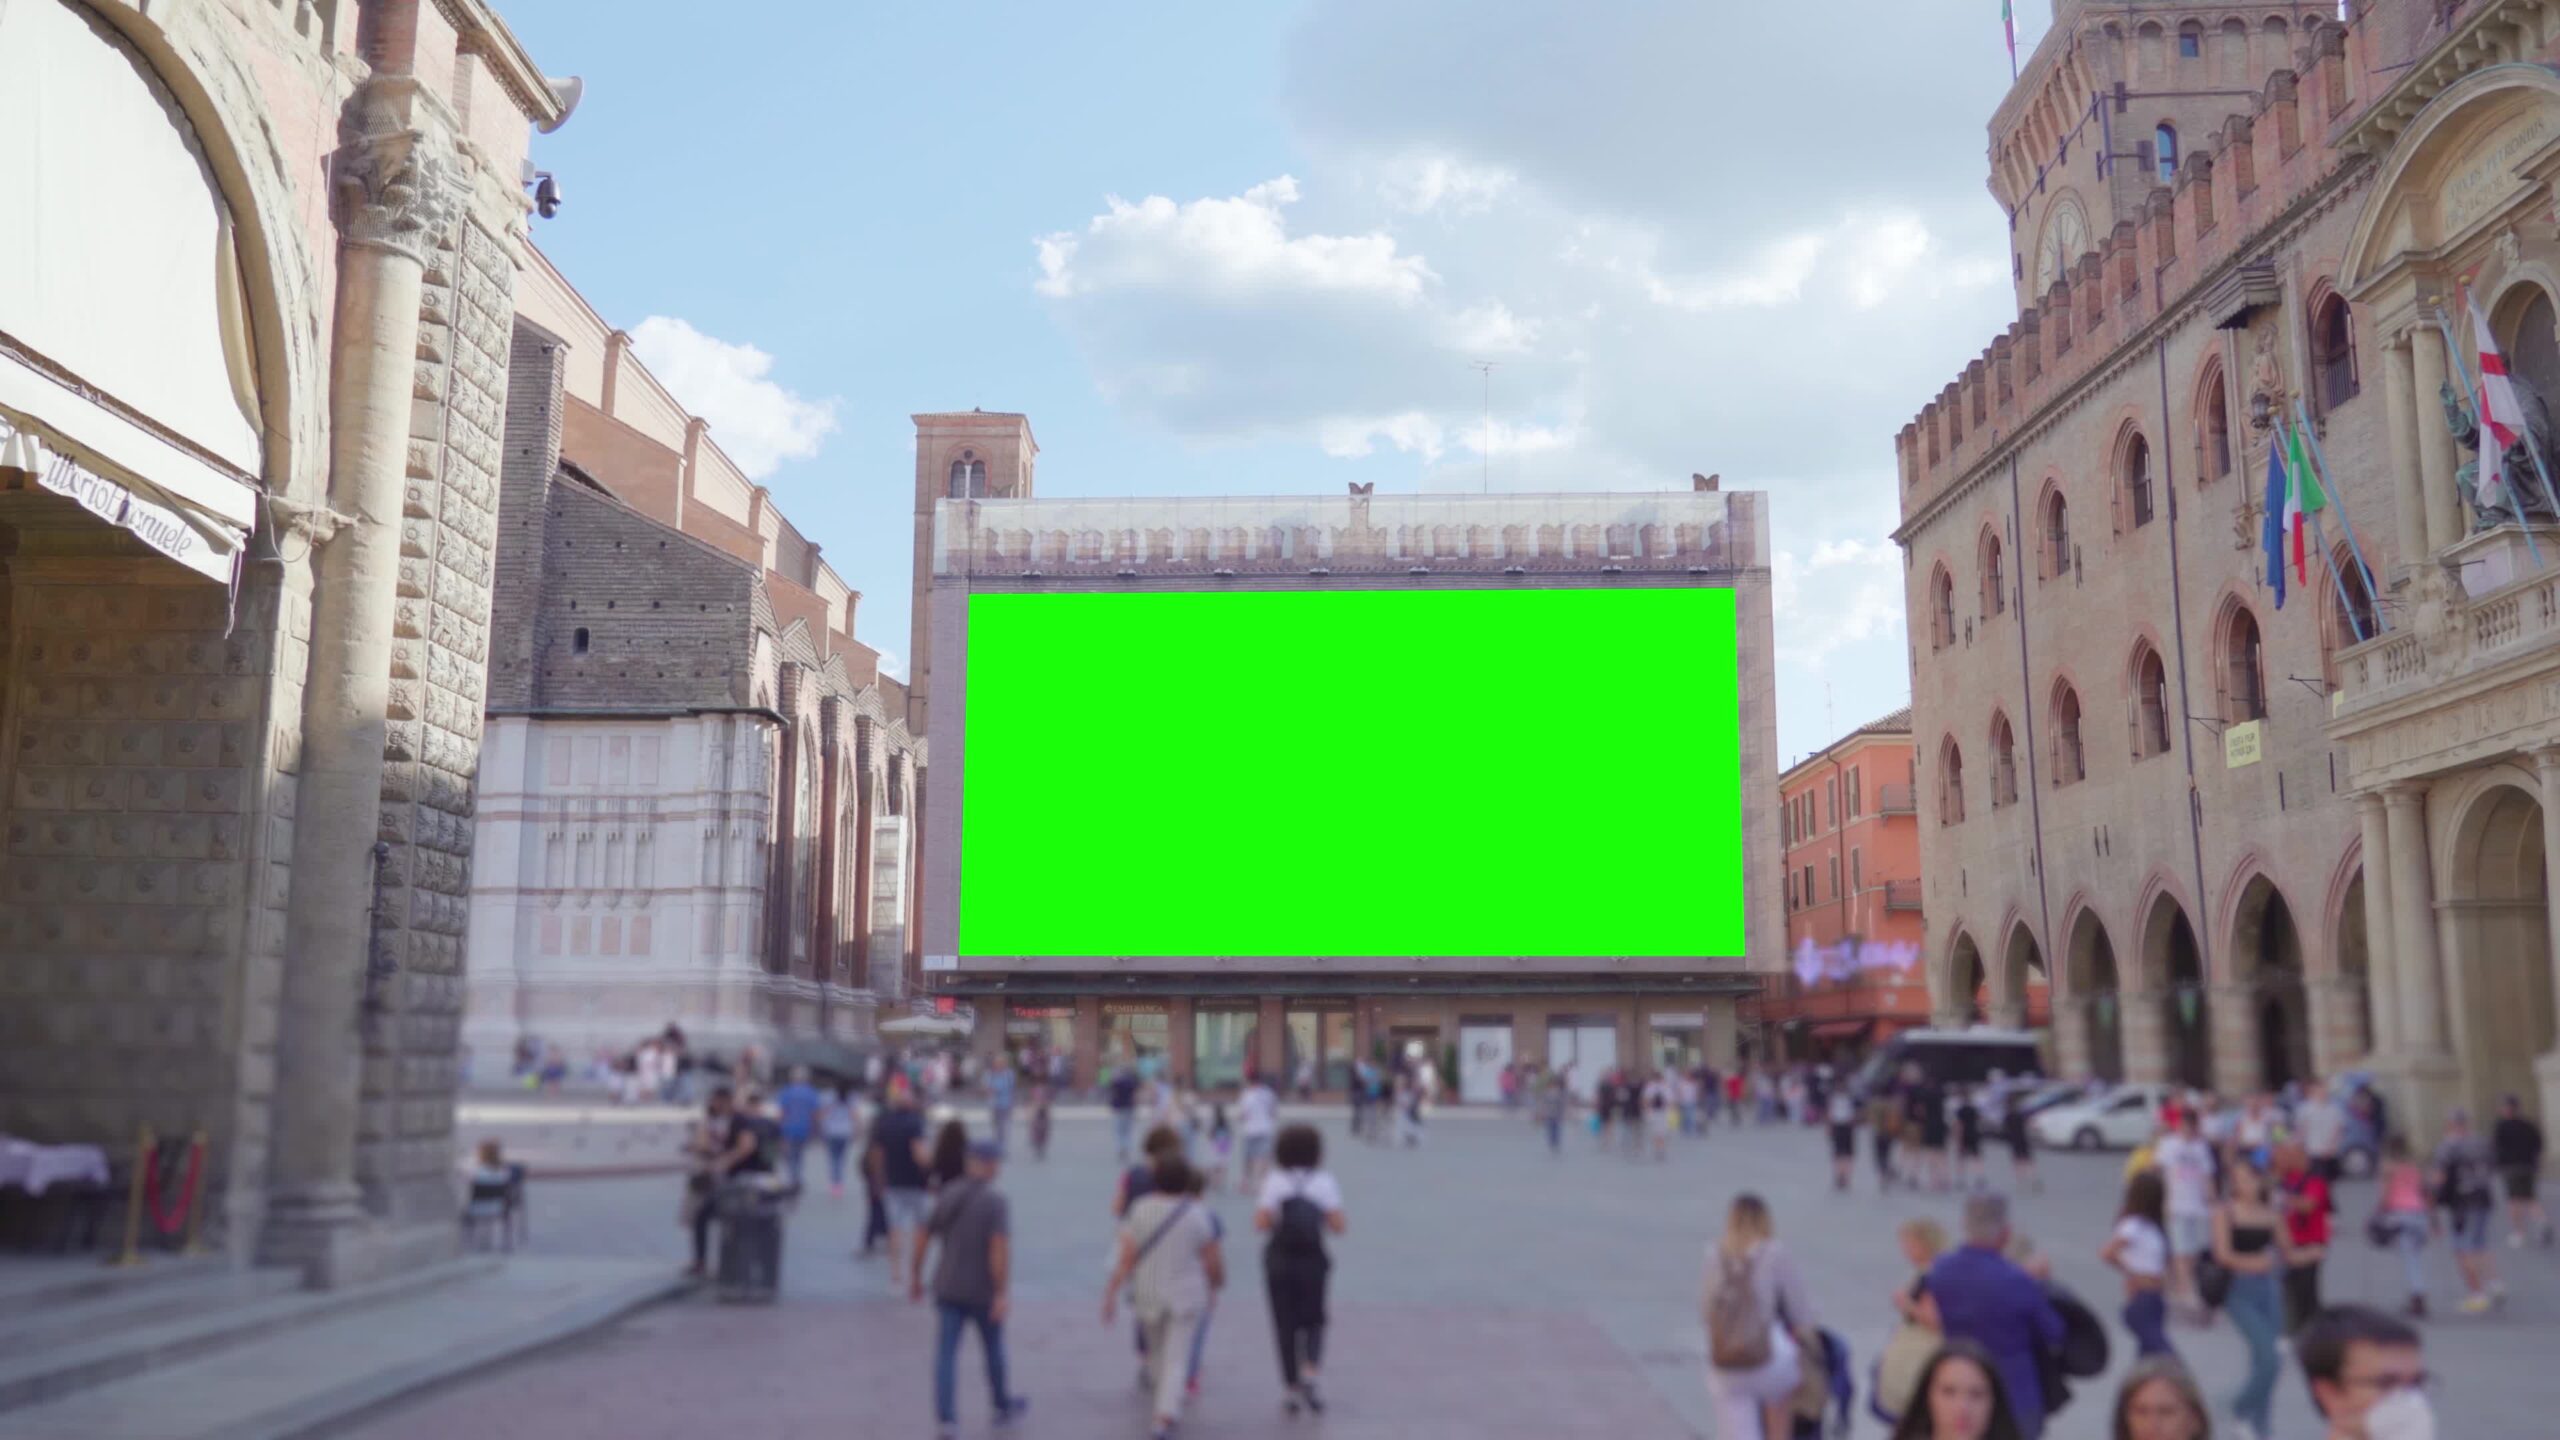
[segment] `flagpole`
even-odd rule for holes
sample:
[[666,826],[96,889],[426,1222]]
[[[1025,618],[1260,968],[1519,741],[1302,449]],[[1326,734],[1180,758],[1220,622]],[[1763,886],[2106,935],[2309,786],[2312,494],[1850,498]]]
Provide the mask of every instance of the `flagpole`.
[[[2460,375],[2475,411],[2475,419],[2482,448],[2496,443],[2488,427],[2488,417],[2482,412],[2485,396],[2469,365],[2464,361],[2458,341],[2449,324],[2449,312],[2439,307],[2430,312],[2443,337],[2450,363]],[[2544,469],[2538,446],[2533,442],[2529,423],[2523,423],[2523,431],[2528,451],[2549,498],[2551,483]],[[2531,557],[2537,571],[2545,567],[2531,526],[2520,524]],[[2484,448],[2478,451],[2481,457],[2477,464],[2486,464]],[[2560,502],[2555,502],[2555,509],[2560,509]]]
[[[2556,514],[2560,512],[2560,490],[2556,490],[2539,446],[2534,437],[2530,417],[2519,414],[2518,424],[2545,495],[2546,502],[2551,504]],[[2481,315],[2466,288],[2463,293],[2467,309],[2475,319],[2475,329],[2486,330],[2485,316]],[[2527,523],[2524,527],[2529,543],[2532,529]],[[2523,515],[2519,513],[2519,523],[2523,525]],[[2485,387],[2485,376],[2479,384]],[[2539,566],[2538,552],[2535,558]]]
[[[2384,628],[2373,573],[2361,553],[2351,518],[2346,515],[2342,490],[2327,463],[2316,432],[2309,423],[2306,407],[2298,394],[2294,399],[2299,434],[2305,439],[2315,470],[2325,481],[2324,494],[2339,510],[2342,528],[2352,557],[2360,573],[2377,632]],[[2347,611],[2353,624],[2355,611],[2350,602]],[[2374,638],[2359,633],[2359,640]],[[2342,602],[2346,601],[2341,580]]]

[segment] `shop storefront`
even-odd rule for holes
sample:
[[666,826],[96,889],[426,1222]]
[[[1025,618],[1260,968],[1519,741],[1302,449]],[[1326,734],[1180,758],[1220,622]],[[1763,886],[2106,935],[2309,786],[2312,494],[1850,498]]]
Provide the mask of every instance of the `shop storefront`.
[[1228,1086],[1240,1087],[1253,1072],[1259,1029],[1259,1005],[1254,1000],[1201,1000],[1195,1008],[1193,1022],[1193,1064],[1189,1081],[1197,1090],[1207,1094]]
[[1695,1070],[1705,1059],[1703,1011],[1657,1012],[1648,1018],[1649,1065],[1656,1070],[1685,1072]]
[[1012,1001],[1005,1006],[1005,1046],[1019,1065],[1045,1061],[1051,1056],[1073,1054],[1075,1007],[1071,1001],[1034,1002]]
[[1355,1009],[1352,1001],[1335,1002],[1293,1002],[1285,1012],[1286,1066],[1291,1085],[1311,1064],[1316,1089],[1333,1092],[1349,1091],[1355,1057]]
[[1126,1065],[1134,1065],[1146,1076],[1160,1072],[1170,1049],[1170,1012],[1165,1002],[1109,1000],[1101,1002],[1102,1025],[1100,1058],[1103,1074],[1111,1073]]
[[1588,1101],[1594,1096],[1599,1079],[1619,1065],[1618,1024],[1614,1017],[1603,1015],[1553,1015],[1548,1018],[1546,1064],[1549,1072],[1565,1076],[1570,1091],[1577,1099]]

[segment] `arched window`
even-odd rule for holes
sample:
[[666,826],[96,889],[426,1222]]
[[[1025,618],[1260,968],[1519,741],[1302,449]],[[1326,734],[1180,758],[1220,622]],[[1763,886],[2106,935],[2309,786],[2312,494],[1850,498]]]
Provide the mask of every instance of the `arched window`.
[[2075,690],[2067,681],[2057,686],[2052,711],[2053,737],[2053,783],[2057,789],[2085,779],[2085,756],[2081,732],[2081,705]]
[[1965,818],[1964,801],[1963,765],[1960,749],[1951,736],[1942,743],[1942,757],[1938,777],[1938,812],[1941,826],[1959,823]]
[[2379,633],[2378,621],[2363,569],[2349,548],[2342,545],[2335,549],[2330,561],[2338,581],[2329,588],[2329,604],[2336,645],[2343,647],[2373,638]]
[[2225,720],[2235,724],[2265,718],[2266,710],[2261,634],[2254,617],[2245,607],[2234,606],[2225,624],[2221,652],[2221,686]]
[[2047,494],[2041,514],[2041,571],[2043,578],[2050,580],[2067,574],[2072,568],[2071,544],[2068,523],[2067,502],[2057,487]]
[[2360,388],[2351,312],[2343,298],[2332,294],[2319,305],[2314,317],[2312,336],[2313,366],[2317,396],[2324,412],[2356,397]]
[[2017,803],[2017,786],[2014,735],[2006,715],[1995,712],[1990,731],[1991,756],[1991,805],[1995,810]]
[[2129,673],[2133,699],[2132,754],[2138,760],[2167,753],[2171,745],[2170,714],[2165,666],[2159,653],[2147,643],[2138,645]]
[[[2160,182],[2165,185],[2174,183],[2179,161],[2177,131],[2170,125],[2163,123],[2155,128],[2155,152]],[[2182,33],[2181,40],[2182,47],[2188,43],[2190,37]]]
[[973,451],[965,450],[952,463],[949,469],[947,494],[949,498],[982,498],[987,494],[986,481],[986,466],[984,460],[975,456]]
[[2196,59],[2201,57],[2203,34],[2201,24],[2192,20],[2181,25],[2178,35],[2178,53],[2181,59]]
[[1996,530],[1985,528],[1980,544],[1981,611],[1986,620],[2005,612],[2006,588],[2001,540]]
[[2138,528],[2148,525],[2154,516],[2154,502],[2148,441],[2137,434],[2127,443],[2123,463],[2123,479],[2126,508],[2132,526]]
[[1953,644],[1955,639],[1952,577],[1942,565],[1933,570],[1931,581],[1931,632],[1933,649],[1943,649]]
[[2220,365],[2209,366],[2196,398],[2197,471],[2201,479],[2207,482],[2227,477],[2232,469],[2228,403]]
[[2528,391],[2547,404],[2560,392],[2560,317],[2555,317],[2554,305],[2547,294],[2534,286],[2531,297],[2519,313],[2504,343],[2510,375],[2520,390]]

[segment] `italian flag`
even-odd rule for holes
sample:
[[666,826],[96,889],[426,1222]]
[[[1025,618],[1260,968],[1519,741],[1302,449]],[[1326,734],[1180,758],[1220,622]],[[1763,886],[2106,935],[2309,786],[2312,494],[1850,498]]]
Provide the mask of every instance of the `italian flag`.
[[2017,35],[2014,20],[2012,0],[2002,0],[2001,14],[2009,57],[2012,62],[2014,80],[2017,72]]
[[2289,472],[2283,524],[2289,543],[2297,583],[2308,584],[2306,529],[2311,516],[2326,508],[2326,500],[2315,470],[2307,461],[2299,426],[2286,426],[2286,434]]

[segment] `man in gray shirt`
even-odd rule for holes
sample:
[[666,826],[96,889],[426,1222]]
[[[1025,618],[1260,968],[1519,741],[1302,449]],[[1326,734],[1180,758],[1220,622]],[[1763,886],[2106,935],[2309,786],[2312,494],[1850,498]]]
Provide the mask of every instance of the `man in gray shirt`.
[[975,1326],[982,1341],[996,1424],[1008,1425],[1027,1409],[1027,1399],[1008,1390],[1002,1328],[1009,1308],[1009,1202],[994,1186],[1002,1160],[999,1146],[982,1139],[969,1145],[966,1176],[942,1191],[915,1247],[909,1297],[920,1302],[926,1293],[925,1270],[927,1255],[938,1241],[941,1259],[934,1273],[933,1288],[939,1319],[934,1396],[940,1436],[948,1438],[957,1434],[957,1357],[965,1326]]

